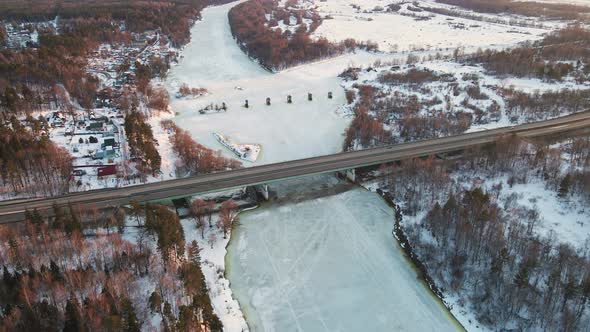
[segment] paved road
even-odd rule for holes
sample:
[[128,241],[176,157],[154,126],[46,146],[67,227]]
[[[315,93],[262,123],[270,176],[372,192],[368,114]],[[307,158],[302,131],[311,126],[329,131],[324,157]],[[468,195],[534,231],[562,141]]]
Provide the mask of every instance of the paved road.
[[213,192],[250,185],[269,183],[295,177],[345,170],[365,166],[375,165],[405,159],[460,150],[469,147],[492,142],[502,135],[513,134],[523,137],[536,137],[566,132],[584,128],[590,128],[590,111],[569,116],[530,124],[483,131],[442,138],[402,144],[386,147],[322,156],[210,174],[141,185],[119,188],[96,190],[50,198],[15,200],[0,202],[0,223],[15,222],[23,219],[25,209],[50,210],[53,204],[79,204],[91,207],[104,208],[126,204],[133,200],[141,202],[188,196],[192,194]]

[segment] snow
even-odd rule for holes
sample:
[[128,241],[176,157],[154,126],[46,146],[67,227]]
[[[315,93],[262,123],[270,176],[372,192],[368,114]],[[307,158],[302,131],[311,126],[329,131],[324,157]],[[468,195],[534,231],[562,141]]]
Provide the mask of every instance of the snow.
[[[197,100],[173,100],[171,107],[179,115],[173,119],[178,125],[189,132],[196,141],[215,150],[219,150],[219,144],[212,133],[219,132],[237,142],[251,142],[261,145],[264,149],[255,164],[263,164],[333,153],[341,150],[342,135],[349,122],[335,112],[345,99],[337,74],[346,66],[347,60],[340,59],[335,62],[322,62],[273,74],[264,70],[245,55],[232,38],[227,20],[227,12],[233,4],[208,8],[203,11],[203,19],[192,28],[193,39],[184,52],[184,59],[171,70],[166,83],[170,92],[176,91],[180,82],[207,88],[210,94]],[[227,103],[228,112],[200,115],[197,110],[212,103],[217,104]],[[286,104],[287,95],[293,95],[293,104]],[[306,100],[308,91],[314,94],[313,101]],[[265,101],[267,97],[271,98],[271,106],[266,106]],[[249,108],[243,108],[244,100],[249,100]],[[223,151],[227,157],[235,156],[229,151]],[[334,96],[332,100],[326,97],[331,90]]]
[[531,2],[546,3],[567,4],[577,5],[586,6],[590,6],[590,0],[516,0],[519,2]]
[[[186,244],[196,240],[199,244],[201,260],[201,268],[205,277],[211,301],[214,311],[221,321],[226,332],[237,331],[248,331],[248,327],[240,309],[239,303],[232,296],[229,281],[224,277],[226,249],[230,236],[224,239],[223,235],[217,227],[210,228],[207,226],[204,234],[204,238],[201,238],[200,231],[196,228],[194,219],[190,218],[181,220],[184,230]],[[215,239],[212,247],[208,240],[213,233]],[[216,214],[212,222],[214,225],[217,221],[217,215]]]
[[256,161],[261,150],[261,146],[257,144],[242,144],[234,143],[230,138],[218,133],[213,133],[213,136],[225,147],[231,151],[241,159],[252,162]]
[[[230,81],[243,78],[268,75],[269,73],[254,62],[250,61],[247,55],[242,52],[231,35],[227,14],[230,8],[244,1],[240,1],[224,5],[205,8],[202,12],[202,20],[198,21],[191,29],[191,40],[183,51],[184,58],[178,66],[173,67],[168,76],[168,80],[172,85],[186,83],[190,86],[207,87],[208,84],[198,84],[198,82],[208,83],[212,81]],[[177,89],[170,91],[172,96],[178,90]]]
[[[572,76],[567,76],[561,81],[547,81],[532,77],[524,78],[496,76],[488,72],[480,65],[467,65],[449,60],[434,60],[421,62],[414,65],[399,66],[399,69],[394,69],[388,64],[359,71],[358,80],[348,80],[341,83],[345,90],[355,90],[354,84],[368,84],[373,86],[384,93],[386,97],[397,95],[407,98],[415,96],[427,106],[421,107],[419,114],[423,116],[432,116],[442,113],[451,113],[461,111],[467,113],[475,114],[474,107],[482,111],[483,115],[480,120],[474,119],[473,123],[467,132],[486,130],[523,123],[531,120],[523,116],[511,117],[506,111],[506,104],[503,89],[509,88],[527,93],[534,93],[557,92],[565,89],[572,90],[590,90],[590,82],[576,83]],[[378,79],[383,74],[391,72],[400,73],[405,73],[412,69],[430,71],[445,78],[419,84],[392,84],[380,83]],[[477,85],[486,97],[479,99],[470,97],[466,90]],[[497,115],[490,114],[488,110],[495,103],[500,107]],[[352,113],[352,107],[342,107],[342,113]],[[391,130],[392,122],[383,125],[387,130]],[[439,100],[435,105],[428,105],[432,100]],[[468,108],[464,103],[465,99],[470,103]],[[562,110],[562,115],[568,114],[568,110]],[[455,88],[461,93],[454,94]],[[394,127],[393,133],[397,134]]]
[[170,135],[172,134],[162,127],[161,123],[163,120],[167,120],[173,118],[173,113],[169,112],[160,112],[157,114],[152,114],[148,122],[152,128],[154,137],[158,143],[157,148],[161,158],[161,176],[157,179],[166,180],[174,179],[176,176],[175,165],[178,158],[172,148],[172,145],[170,141]]
[[[325,19],[320,26],[314,33],[315,36],[322,36],[334,41],[340,41],[350,37],[359,40],[371,40],[378,43],[381,50],[387,51],[392,50],[433,49],[446,49],[461,46],[473,49],[492,46],[511,45],[527,40],[539,39],[547,30],[543,29],[492,23],[456,17],[452,17],[429,13],[430,20],[417,20],[413,17],[389,12],[371,12],[377,6],[383,7],[389,4],[379,0],[365,0],[356,3],[362,10],[357,10],[351,6],[351,2],[347,0],[316,1],[320,16],[324,17],[328,16],[332,19]],[[414,1],[426,7],[449,7],[429,1]],[[482,14],[476,15],[490,19],[506,19],[506,15],[501,17]],[[402,5],[401,13],[411,4],[407,3]],[[424,17],[425,11],[414,13]],[[458,29],[462,24],[466,29]],[[518,17],[519,21],[527,18]],[[472,11],[467,13],[475,15]]]
[[[182,221],[187,243],[197,239],[201,248],[202,265],[214,309],[228,332],[248,330],[240,303],[252,330],[280,331],[287,330],[457,330],[457,324],[426,287],[418,282],[416,275],[391,235],[393,212],[376,194],[356,189],[309,201],[301,192],[282,203],[240,214],[241,222],[234,229],[234,239],[229,246],[227,280],[224,274],[227,240],[216,227],[207,230],[203,239],[189,218]],[[232,38],[227,20],[227,10],[238,3],[205,8],[202,19],[192,29],[192,42],[185,47],[180,63],[172,68],[164,84],[172,96],[182,83],[205,88],[210,92],[197,99],[192,98],[172,99],[172,113],[153,116],[150,120],[162,159],[162,179],[173,179],[175,159],[166,131],[160,125],[161,119],[171,119],[190,132],[195,141],[216,150],[221,148],[213,132],[237,142],[254,142],[249,144],[233,143],[238,147],[264,147],[264,151],[249,158],[256,165],[341,152],[342,136],[350,121],[340,110],[345,101],[342,81],[336,76],[351,64],[369,64],[378,59],[399,60],[408,55],[359,52],[296,67],[277,73],[268,72],[246,56]],[[384,41],[378,40],[383,50],[396,49],[469,47],[492,46],[498,47],[529,39],[537,39],[547,30],[509,26],[454,18],[452,24],[481,25],[464,30],[455,30],[444,17],[436,16],[428,21],[419,21],[407,16],[371,13],[369,18],[360,13],[360,18],[338,14],[334,20],[325,20],[316,33],[338,39],[353,37],[363,40],[379,31]],[[509,79],[502,84],[543,89],[543,82]],[[228,112],[199,114],[198,110],[208,105],[226,103]],[[570,223],[565,236],[588,232],[587,225]],[[335,3],[349,9],[349,4],[341,1],[318,2],[328,12],[333,13]],[[324,179],[310,186],[322,191],[337,184]],[[470,321],[474,313],[452,310],[463,323]],[[556,203],[537,187],[537,202]],[[213,232],[216,238],[211,247],[208,240]],[[287,95],[293,96],[293,104],[286,104]],[[233,157],[232,151],[223,149],[225,156]],[[157,314],[151,320],[156,326],[160,318]],[[309,92],[313,93],[313,101],[306,100]],[[267,97],[271,98],[271,106],[264,104]],[[334,94],[333,100],[326,97],[329,91]],[[363,5],[372,5],[374,0],[367,0]],[[251,107],[242,107],[246,99]]]
[[378,331],[392,330],[451,331],[460,328],[425,286],[417,281],[417,277],[391,234],[393,226],[393,211],[375,194],[358,188],[335,195],[292,203],[264,207],[241,215],[236,235],[230,244],[228,258],[229,263],[228,274],[234,293],[238,299],[253,331]]
[[547,189],[541,181],[535,181],[524,184],[516,184],[510,189],[504,181],[503,199],[514,192],[518,195],[518,199],[517,204],[528,208],[537,208],[541,217],[541,221],[536,232],[544,236],[548,236],[552,231],[561,242],[567,242],[577,247],[582,247],[590,237],[590,211],[587,210],[583,203],[576,200],[566,201],[557,197],[557,192]]

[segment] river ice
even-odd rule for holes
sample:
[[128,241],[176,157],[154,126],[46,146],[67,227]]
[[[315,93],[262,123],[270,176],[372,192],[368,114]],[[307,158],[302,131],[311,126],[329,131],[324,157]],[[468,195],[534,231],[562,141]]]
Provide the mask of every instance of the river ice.
[[453,331],[459,328],[441,304],[419,280],[392,235],[393,211],[379,196],[363,189],[352,189],[343,193],[311,200],[268,206],[241,215],[239,224],[230,243],[227,272],[235,295],[238,299],[252,331]]

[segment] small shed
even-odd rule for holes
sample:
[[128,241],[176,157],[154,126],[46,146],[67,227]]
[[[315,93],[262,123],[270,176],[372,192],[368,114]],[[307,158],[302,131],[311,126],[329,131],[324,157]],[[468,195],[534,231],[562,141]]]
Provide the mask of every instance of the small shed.
[[112,147],[116,146],[116,142],[114,138],[108,138],[104,139],[104,142],[101,147],[104,148],[108,147]]
[[103,176],[114,175],[117,173],[116,166],[117,165],[107,165],[109,166],[99,167],[98,170],[98,176]]

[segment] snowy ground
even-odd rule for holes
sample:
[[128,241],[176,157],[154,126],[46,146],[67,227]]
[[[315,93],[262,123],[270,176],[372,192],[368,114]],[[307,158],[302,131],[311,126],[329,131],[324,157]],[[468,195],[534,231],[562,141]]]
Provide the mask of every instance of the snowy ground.
[[[223,149],[226,157],[234,157],[233,153],[224,149],[211,133],[218,132],[230,137],[235,141],[262,145],[262,151],[256,165],[338,152],[341,147],[342,135],[349,121],[337,115],[335,111],[344,101],[344,95],[339,86],[337,70],[329,74],[325,70],[290,70],[275,75],[264,70],[243,53],[232,38],[227,20],[227,13],[233,4],[208,8],[203,11],[203,19],[193,27],[193,40],[184,51],[184,57],[177,66],[173,67],[167,79],[169,91],[175,91],[180,82],[185,82],[192,86],[200,86],[208,89],[210,94],[197,100],[172,100],[172,109],[179,114],[174,120],[181,128],[188,130],[196,141],[215,150]],[[220,104],[226,102],[228,112],[201,115],[197,110],[211,103]],[[307,101],[307,92],[314,93],[314,102]],[[293,104],[286,104],[287,95],[292,95]],[[332,90],[335,98],[327,99],[327,93]],[[271,98],[271,106],[266,106],[265,101],[267,97]],[[243,108],[245,99],[249,100],[249,108]]]
[[[340,194],[280,205],[275,204],[242,214],[228,250],[228,276],[232,284],[232,288],[253,331],[452,331],[460,328],[425,286],[417,281],[417,277],[392,237],[393,211],[376,194],[360,189],[353,189]],[[294,186],[299,194],[306,181],[298,180]],[[327,188],[319,188],[322,193]]]
[[586,6],[590,6],[590,0],[519,0],[517,1],[524,2],[532,2],[547,3],[568,4]]
[[[226,247],[230,239],[229,235],[225,240],[221,231],[215,225],[211,228],[207,227],[203,237],[201,237],[200,231],[196,228],[194,218],[188,218],[181,221],[184,230],[186,243],[189,243],[195,240],[199,243],[201,260],[201,266],[209,290],[209,294],[214,311],[218,316],[222,322],[225,331],[247,331],[248,327],[240,309],[238,302],[232,297],[232,291],[230,288],[229,281],[224,277],[225,265]],[[217,223],[217,215],[214,216],[213,224]]]
[[[381,50],[441,49],[454,48],[460,46],[468,48],[508,46],[526,40],[539,39],[546,29],[524,27],[493,23],[429,13],[424,11],[420,12],[408,11],[407,6],[414,6],[413,3],[400,1],[386,2],[379,0],[350,1],[346,0],[316,1],[319,14],[323,17],[331,17],[331,19],[325,19],[313,35],[326,37],[330,40],[339,41],[348,38],[354,38],[358,40],[371,40],[378,43]],[[399,3],[402,7],[399,12],[374,11],[375,7],[385,7],[391,3]],[[476,15],[488,19],[499,18],[503,20],[515,19],[536,23],[524,17],[500,17],[483,14]],[[413,1],[421,6],[448,8],[452,7],[429,1]],[[419,20],[406,14],[425,16],[430,16],[429,20]],[[357,5],[359,9],[353,8],[351,4]],[[472,12],[466,12],[473,16],[477,14]]]
[[[464,112],[474,115],[474,120],[471,126],[467,131],[487,130],[500,127],[504,127],[526,122],[532,120],[522,116],[512,119],[506,111],[506,101],[502,90],[509,88],[527,93],[559,92],[565,89],[572,90],[590,90],[590,82],[578,83],[570,75],[560,82],[550,82],[535,78],[501,77],[490,74],[480,65],[466,65],[448,60],[424,61],[415,65],[402,66],[398,69],[391,69],[391,65],[363,70],[359,73],[357,80],[343,81],[342,86],[348,90],[354,90],[354,84],[372,85],[384,93],[384,97],[400,96],[406,99],[414,95],[422,104],[419,114],[423,116],[434,116],[444,113]],[[441,78],[418,84],[387,84],[379,82],[379,77],[387,73],[405,73],[414,69],[422,71],[426,70],[434,73]],[[483,97],[477,98],[471,97],[467,92],[470,87],[478,87]],[[495,115],[490,112],[490,108],[494,104],[498,106],[499,112]],[[343,111],[352,113],[352,107],[344,107]],[[386,122],[386,129],[392,126],[392,122]],[[565,109],[562,115],[569,113]],[[481,114],[476,113],[474,109],[478,110]],[[455,95],[454,91],[461,92]],[[438,101],[431,105],[434,100]]]
[[[264,70],[242,52],[231,35],[226,12],[237,3],[230,4],[208,8],[203,11],[203,19],[192,28],[193,39],[183,51],[183,56],[179,63],[171,69],[165,84],[170,93],[174,94],[182,83],[208,89],[209,95],[196,99],[173,99],[171,107],[176,114],[174,121],[200,143],[215,150],[224,150],[224,156],[233,157],[213,136],[214,131],[230,137],[236,142],[245,142],[261,145],[262,151],[257,161],[252,165],[257,165],[328,154],[341,151],[344,132],[350,120],[336,113],[345,102],[341,81],[337,76],[349,65],[369,65],[378,60],[388,61],[405,59],[408,53],[396,53],[392,54],[359,52],[296,67],[274,74]],[[376,22],[377,18],[372,21],[345,21],[335,27],[337,34],[329,27],[339,20],[324,20],[318,31],[324,29],[335,38],[358,37],[354,33],[363,33],[375,36],[375,32],[402,34],[404,39],[397,35],[386,37],[399,42],[411,38],[423,44],[438,43],[448,49],[442,54],[452,52],[453,42],[442,37],[455,38],[473,51],[478,47],[508,46],[520,41],[539,38],[547,30],[504,26],[496,27],[492,24],[479,22],[482,27],[475,30],[448,30],[445,24],[435,24],[436,19],[421,22],[400,14],[369,14],[382,15],[385,23],[394,25],[363,26]],[[227,112],[200,115],[198,111],[208,105],[227,103]],[[337,0],[316,3],[321,10],[322,6],[340,6],[354,11],[349,3]],[[432,55],[438,51],[433,49],[415,53],[419,55]],[[286,104],[287,95],[292,95],[293,104]],[[522,29],[523,33],[506,32],[506,30]],[[313,101],[307,101],[307,93],[313,93]],[[328,92],[333,92],[334,99],[327,99]],[[267,106],[265,102],[267,97],[271,99],[271,105]],[[243,107],[247,99],[249,108]],[[419,24],[427,24],[427,29]]]
[[251,162],[255,162],[257,159],[261,151],[261,147],[257,144],[253,144],[235,143],[228,137],[218,133],[213,133],[214,137],[224,146],[231,151],[237,156],[241,159]]
[[581,248],[590,243],[590,212],[583,201],[578,197],[574,197],[565,199],[559,198],[556,192],[547,188],[541,179],[532,179],[528,184],[515,184],[511,189],[507,184],[507,179],[499,179],[485,181],[488,188],[495,183],[503,183],[503,188],[502,193],[499,198],[499,202],[505,202],[509,196],[515,194],[517,197],[516,206],[512,209],[515,211],[523,207],[530,209],[537,209],[540,216],[540,223],[535,227],[535,231],[542,236],[548,236],[552,233],[561,242],[566,242],[577,248]]

